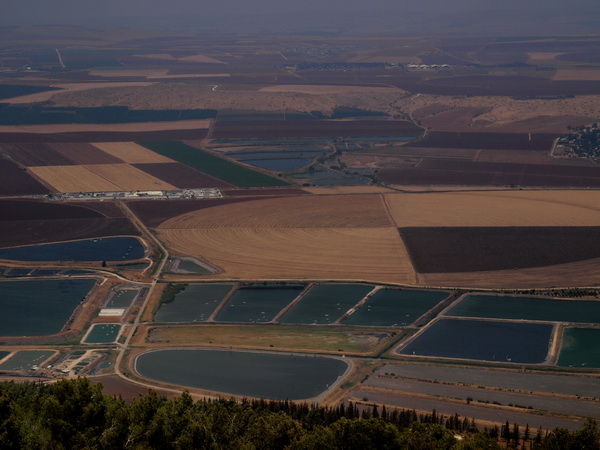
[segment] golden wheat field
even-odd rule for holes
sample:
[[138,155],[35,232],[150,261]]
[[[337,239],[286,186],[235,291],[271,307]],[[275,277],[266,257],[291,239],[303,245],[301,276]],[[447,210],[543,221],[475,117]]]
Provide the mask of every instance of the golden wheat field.
[[384,196],[397,227],[432,227],[445,226],[449,227],[516,226],[600,226],[600,191],[507,191],[495,192],[485,191],[473,192],[390,194]]
[[178,216],[161,224],[157,231],[161,240],[175,253],[197,256],[222,269],[221,278],[260,279],[363,280],[407,284],[414,284],[415,276],[407,252],[385,209],[381,195],[346,195],[342,196],[304,196],[259,200],[215,207]]
[[132,164],[157,163],[170,163],[174,162],[173,160],[143,147],[133,142],[102,142],[100,143],[92,143],[94,146],[102,151],[118,158],[127,163]]
[[175,187],[136,168],[127,164],[101,164],[99,165],[47,166],[33,167],[29,168],[35,175],[54,188],[58,192],[66,193],[75,192],[88,192],[150,190],[177,189]]
[[404,243],[396,227],[509,227],[600,226],[600,191],[481,191],[438,193],[397,193],[347,194],[333,195],[326,189],[327,195],[317,195],[265,199],[217,206],[180,215],[164,222],[157,229],[158,236],[173,253],[196,256],[220,268],[222,272],[211,277],[215,279],[294,280],[356,280],[407,285],[442,287],[517,288],[583,285],[593,285],[600,276],[600,258],[550,266],[503,270],[444,273],[416,273]]

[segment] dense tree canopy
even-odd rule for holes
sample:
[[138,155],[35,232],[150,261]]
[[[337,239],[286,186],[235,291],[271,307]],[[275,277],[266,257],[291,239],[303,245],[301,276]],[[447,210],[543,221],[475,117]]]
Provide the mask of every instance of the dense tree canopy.
[[[81,378],[74,380],[64,380],[51,384],[0,382],[0,447],[38,449],[120,448],[193,449],[354,449],[500,449],[499,442],[487,433],[475,431],[468,420],[461,421],[457,416],[445,419],[434,411],[431,415],[419,416],[413,411],[379,411],[377,407],[360,412],[355,405],[326,408],[286,402],[217,400],[194,402],[188,393],[169,400],[152,391],[130,403],[102,393],[102,386]],[[575,433],[559,428],[537,442],[531,441],[538,449],[600,449],[600,431],[595,423],[591,422]],[[447,427],[462,429],[460,440]],[[514,444],[515,436],[507,436],[509,444]]]

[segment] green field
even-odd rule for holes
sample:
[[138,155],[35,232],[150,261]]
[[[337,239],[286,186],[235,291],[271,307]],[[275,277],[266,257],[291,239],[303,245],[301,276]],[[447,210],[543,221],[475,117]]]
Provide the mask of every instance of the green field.
[[195,169],[215,177],[239,187],[258,187],[281,186],[288,185],[288,183],[270,176],[251,170],[196,148],[187,145],[181,142],[140,142],[139,144],[157,153],[170,158]]
[[600,352],[597,345],[600,341],[600,329],[584,328],[567,328],[564,333],[558,363],[559,366],[568,367],[573,367],[600,368]]

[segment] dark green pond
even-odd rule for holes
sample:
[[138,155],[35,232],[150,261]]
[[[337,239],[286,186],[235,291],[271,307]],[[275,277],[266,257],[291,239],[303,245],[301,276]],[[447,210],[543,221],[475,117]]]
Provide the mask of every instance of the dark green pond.
[[467,295],[446,314],[450,316],[477,317],[550,321],[584,323],[600,323],[600,301],[588,300],[563,300],[534,297],[525,297],[486,295]]
[[0,336],[40,336],[58,333],[63,327],[75,308],[85,297],[96,281],[92,279],[72,279],[70,280],[36,280],[0,282]]
[[214,285],[210,284],[202,285],[192,285],[185,286],[185,290],[176,295],[174,301],[167,303],[163,303],[155,315],[155,322],[178,322],[182,323],[191,322],[201,322],[206,321],[215,309],[232,289],[234,285]]
[[34,366],[38,366],[54,354],[54,351],[42,351],[34,350],[32,351],[20,351],[16,353],[6,361],[0,365],[0,370],[7,370],[11,371],[24,370],[29,370]]
[[208,350],[159,350],[140,355],[136,361],[136,370],[144,377],[172,384],[228,394],[269,399],[290,400],[298,400],[316,397],[333,385],[340,376],[344,374],[348,366],[344,360],[334,358],[247,352]]
[[443,319],[436,322],[423,333],[405,347],[400,353],[406,355],[458,358],[476,360],[535,364],[544,362],[548,352],[549,342],[553,327],[549,324],[519,323],[470,320]]
[[139,239],[132,237],[111,237],[50,244],[44,244],[4,249],[0,249],[0,259],[27,261],[110,261],[135,260],[144,257],[145,250]]
[[265,287],[252,287],[238,289],[217,316],[215,320],[222,322],[270,322],[283,308],[289,304],[303,291],[303,287]]
[[332,284],[330,285],[316,285],[288,312],[281,318],[280,323],[299,324],[329,324],[334,322],[360,301],[369,292],[374,288],[370,285],[348,284]]
[[376,293],[351,315],[346,318],[343,323],[348,325],[371,326],[381,326],[400,327],[409,325],[450,295],[446,292],[391,289],[382,289]]
[[121,326],[120,324],[95,324],[88,335],[85,340],[86,343],[92,343],[97,344],[110,343],[115,342],[118,336]]
[[584,328],[567,328],[564,332],[558,363],[559,366],[568,367],[573,367],[600,368],[600,352],[599,348],[600,338],[600,329]]

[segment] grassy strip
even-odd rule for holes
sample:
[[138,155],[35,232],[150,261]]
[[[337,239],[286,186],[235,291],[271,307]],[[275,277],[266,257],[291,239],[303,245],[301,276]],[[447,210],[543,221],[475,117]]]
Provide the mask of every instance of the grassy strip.
[[153,327],[149,333],[149,342],[158,343],[167,343],[171,345],[230,346],[244,348],[258,348],[267,349],[305,351],[367,355],[377,351],[393,338],[392,333],[387,331],[359,328],[337,327],[291,326],[256,325],[211,325],[197,326],[161,326]]
[[249,169],[233,163],[196,148],[187,145],[181,142],[140,142],[139,144],[157,153],[175,160],[181,163],[239,187],[263,187],[288,185],[288,183],[270,176]]

